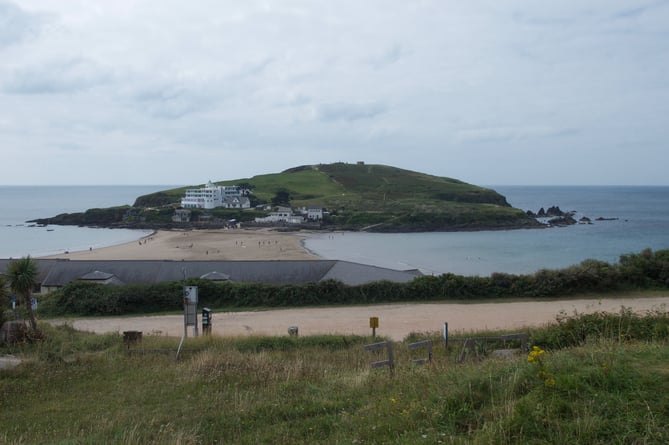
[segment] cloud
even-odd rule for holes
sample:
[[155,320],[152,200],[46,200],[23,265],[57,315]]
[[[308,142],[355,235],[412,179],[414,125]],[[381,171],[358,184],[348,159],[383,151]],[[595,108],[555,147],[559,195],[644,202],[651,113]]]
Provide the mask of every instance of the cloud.
[[183,82],[174,81],[164,83],[160,85],[147,86],[136,91],[132,98],[135,106],[139,107],[140,110],[146,112],[155,117],[166,119],[178,119],[190,114],[206,110],[213,106],[216,101],[217,94],[213,91],[209,91],[201,85]]
[[395,44],[388,48],[385,52],[378,56],[370,59],[370,64],[376,69],[380,69],[393,64],[399,61],[407,52],[400,44]]
[[558,16],[549,14],[532,14],[526,11],[518,12],[513,15],[514,20],[519,23],[525,25],[530,25],[540,27],[561,27],[575,24],[577,21],[576,17],[569,15]]
[[626,19],[631,18],[638,17],[652,10],[659,8],[666,7],[667,5],[666,1],[663,0],[659,1],[647,2],[640,4],[635,3],[635,6],[614,11],[612,17],[619,19]]
[[578,133],[577,129],[560,129],[549,126],[540,126],[510,126],[486,127],[473,129],[461,130],[457,132],[456,138],[461,141],[470,142],[489,142],[518,141],[539,138],[553,138]]
[[46,21],[46,16],[42,14],[30,14],[13,3],[0,0],[0,48],[18,43],[29,37],[37,34],[42,26]]
[[346,103],[332,103],[323,105],[318,108],[317,116],[320,120],[333,122],[336,121],[342,121],[351,122],[366,119],[371,119],[387,111],[387,107],[383,104],[377,102],[368,104]]
[[249,63],[242,67],[240,71],[237,76],[241,78],[244,78],[252,76],[257,76],[263,74],[266,70],[273,62],[272,58],[267,57],[260,61]]
[[[7,177],[6,182],[96,181],[94,176],[76,176],[108,162],[108,157],[131,154],[139,165],[151,159],[138,178],[106,168],[121,181],[167,182],[173,171],[188,169],[196,177],[205,166],[216,178],[237,177],[241,168],[250,174],[278,171],[299,164],[361,159],[397,165],[488,184],[487,172],[497,169],[509,175],[508,181],[523,182],[522,173],[512,171],[534,152],[538,163],[542,156],[565,157],[567,148],[579,154],[585,169],[599,170],[607,146],[625,140],[632,160],[641,141],[656,164],[668,163],[666,118],[669,101],[669,34],[669,2],[656,0],[583,0],[579,2],[450,2],[356,1],[268,2],[264,0],[233,2],[203,0],[197,5],[174,1],[0,0],[0,147],[13,147],[27,157],[37,149],[47,165],[54,147],[71,154],[71,177]],[[666,182],[666,176],[656,176],[647,181]],[[632,181],[624,175],[608,183]],[[565,175],[561,182],[579,182]],[[473,156],[485,160],[475,167]]]
[[50,61],[38,66],[32,66],[15,69],[10,72],[8,80],[4,84],[3,89],[6,93],[24,95],[73,93],[91,88],[109,82],[112,77],[110,73],[92,61],[80,58],[71,58],[62,60]]

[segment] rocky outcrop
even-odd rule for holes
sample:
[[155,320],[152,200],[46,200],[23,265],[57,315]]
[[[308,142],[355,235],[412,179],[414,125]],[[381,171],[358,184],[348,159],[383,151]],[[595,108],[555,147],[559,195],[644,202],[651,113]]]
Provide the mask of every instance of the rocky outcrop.
[[558,206],[552,206],[545,210],[542,206],[537,213],[535,213],[529,210],[526,213],[530,216],[536,218],[558,217],[562,217],[567,214],[561,210]]
[[578,222],[574,219],[572,214],[568,213],[563,216],[555,217],[549,220],[548,224],[552,226],[560,226],[558,227],[572,225],[577,223]]
[[[552,206],[547,209],[542,208],[536,213],[529,210],[525,213],[529,216],[536,219],[541,219],[547,226],[558,226],[558,227],[571,225],[579,223],[580,224],[593,224],[592,219],[586,216],[582,216],[578,221],[574,218],[576,211],[571,211],[565,212],[561,210],[559,206]],[[611,221],[618,220],[618,218],[609,218],[599,217],[594,220],[597,221]]]

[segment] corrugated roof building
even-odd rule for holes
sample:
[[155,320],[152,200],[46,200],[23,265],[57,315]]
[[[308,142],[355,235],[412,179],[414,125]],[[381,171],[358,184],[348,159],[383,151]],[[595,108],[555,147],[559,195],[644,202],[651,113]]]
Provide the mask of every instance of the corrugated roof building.
[[[109,284],[150,284],[178,281],[191,278],[204,278],[246,283],[291,284],[300,284],[330,280],[336,280],[348,285],[357,285],[379,281],[387,281],[405,283],[423,274],[417,270],[397,270],[339,260],[212,261],[131,260],[66,260],[35,259],[38,265],[38,279],[42,293],[47,293],[76,280],[85,280]],[[4,271],[11,260],[0,259],[0,271]]]

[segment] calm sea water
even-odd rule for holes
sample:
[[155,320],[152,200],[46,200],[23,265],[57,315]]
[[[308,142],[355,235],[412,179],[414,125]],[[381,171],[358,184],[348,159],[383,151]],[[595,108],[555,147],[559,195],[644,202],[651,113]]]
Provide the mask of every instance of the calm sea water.
[[[669,248],[669,187],[580,187],[492,186],[515,207],[536,212],[541,207],[560,206],[563,211],[574,210],[577,216],[617,218],[613,221],[593,221],[592,225],[579,224],[571,227],[530,230],[440,233],[389,234],[345,233],[312,235],[305,243],[308,248],[324,258],[346,260],[398,269],[417,268],[426,273],[450,272],[467,275],[488,275],[493,272],[530,273],[542,268],[562,268],[590,258],[616,263],[621,254],[642,251],[646,246],[656,250]],[[133,204],[135,197],[174,186],[98,186],[16,187],[0,186],[0,257],[37,256],[106,246],[135,240],[145,235],[144,231],[116,229],[96,229],[61,226],[28,227],[27,220],[64,213],[84,211],[89,208]]]
[[[530,230],[442,233],[385,234],[346,233],[316,235],[306,240],[306,247],[324,258],[346,260],[399,269],[416,268],[426,273],[438,274],[448,272],[466,275],[488,275],[494,272],[519,273],[530,273],[543,268],[555,269],[577,264],[586,259],[597,259],[609,262],[617,262],[621,254],[638,252],[647,247],[657,250],[669,248],[669,187],[583,187],[491,186],[505,196],[512,206],[526,210],[537,211],[557,204],[564,211],[575,210],[578,218],[585,215],[594,220],[592,225],[578,224],[570,227]],[[594,221],[598,217],[620,218],[614,221]]]
[[164,186],[0,186],[0,258],[15,258],[27,255],[38,256],[107,246],[132,241],[146,235],[146,231],[119,229],[104,229],[82,228],[67,226],[29,227],[28,220],[53,216],[63,213],[81,212],[90,208],[118,206],[133,203],[136,197],[171,187]]

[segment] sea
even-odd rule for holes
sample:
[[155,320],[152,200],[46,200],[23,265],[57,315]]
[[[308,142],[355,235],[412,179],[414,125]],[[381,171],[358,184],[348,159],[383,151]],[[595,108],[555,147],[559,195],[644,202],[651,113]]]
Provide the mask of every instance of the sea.
[[90,208],[101,208],[126,205],[132,205],[137,197],[142,195],[174,187],[158,185],[146,186],[0,186],[0,258],[17,258],[29,255],[35,257],[93,248],[98,248],[130,242],[141,238],[151,232],[143,230],[89,228],[52,225],[41,227],[27,221],[36,219],[51,217],[64,213],[82,212]]
[[[426,274],[450,273],[485,276],[498,272],[519,274],[532,273],[540,269],[555,269],[577,264],[586,259],[596,259],[615,264],[623,254],[637,253],[646,248],[655,250],[669,249],[669,186],[493,186],[489,186],[503,195],[512,206],[536,212],[543,207],[559,206],[563,211],[575,211],[577,219],[588,217],[593,222],[553,228],[470,232],[443,232],[388,234],[341,232],[314,233],[305,240],[305,247],[323,258],[344,260],[396,269],[417,269]],[[57,226],[39,227],[27,222],[33,219],[54,216],[61,213],[80,212],[90,208],[116,206],[133,203],[138,196],[175,187],[175,185],[128,186],[0,186],[0,258],[15,258],[28,255],[35,257],[64,252],[97,248],[133,241],[147,235],[148,231]]]
[[325,258],[345,260],[396,269],[417,269],[426,274],[454,273],[464,275],[487,276],[495,272],[518,274],[532,273],[542,269],[559,269],[591,259],[617,263],[621,255],[639,252],[646,248],[657,250],[669,248],[669,186],[489,186],[503,195],[512,206],[537,213],[539,209],[557,206],[564,211],[574,211],[577,220],[585,216],[591,219],[592,223],[553,228],[471,232],[444,232],[389,234],[350,233],[320,234],[309,238],[305,244],[308,249]]

